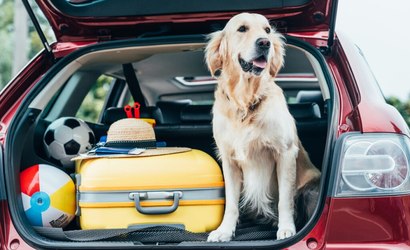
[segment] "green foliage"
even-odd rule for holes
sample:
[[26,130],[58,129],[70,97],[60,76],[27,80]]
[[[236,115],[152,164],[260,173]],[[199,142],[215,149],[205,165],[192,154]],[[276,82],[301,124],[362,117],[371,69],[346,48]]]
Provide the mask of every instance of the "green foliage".
[[0,90],[4,87],[11,77],[12,67],[12,51],[11,47],[12,47],[8,32],[2,29],[0,31],[0,41],[4,41],[0,43],[0,49],[1,53],[0,60]]
[[410,126],[410,98],[403,102],[399,99],[395,97],[389,97],[388,99],[387,97],[387,102],[396,108],[400,113],[403,117],[407,124]]
[[113,78],[103,75],[97,79],[96,85],[95,83],[85,98],[82,103],[76,115],[79,118],[90,122],[97,123],[101,114],[106,96],[110,87],[110,83],[112,82]]
[[1,53],[0,58],[0,91],[11,78],[12,64],[12,48],[13,50],[11,38],[13,33],[13,12],[14,2],[11,0],[2,0],[0,3],[0,49]]
[[[18,48],[13,48],[14,32],[13,20],[14,14],[14,0],[0,0],[0,49],[1,53],[0,58],[0,90],[11,80],[12,76],[12,70],[13,50]],[[28,36],[30,42],[26,43],[30,45],[28,53],[28,57],[29,59],[33,58],[36,54],[44,48],[42,43],[31,21],[28,21],[29,28],[29,32]],[[54,41],[55,39],[52,34],[51,29],[46,19],[42,13],[39,9],[37,5],[33,5],[33,9],[46,36],[49,41]]]
[[14,1],[10,0],[3,0],[1,1],[0,2],[0,17],[1,15],[0,22],[0,28],[1,30],[6,29],[12,29],[13,21],[13,11]]
[[30,59],[34,57],[37,53],[43,49],[44,49],[44,47],[36,31],[32,30],[34,31],[29,32],[30,45],[30,49],[28,53],[28,58]]

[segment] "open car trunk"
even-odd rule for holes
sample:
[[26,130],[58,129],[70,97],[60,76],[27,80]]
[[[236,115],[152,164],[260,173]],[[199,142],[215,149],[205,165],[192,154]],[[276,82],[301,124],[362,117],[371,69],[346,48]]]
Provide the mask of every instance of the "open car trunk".
[[[97,139],[106,134],[110,124],[116,120],[115,112],[122,109],[129,102],[131,95],[125,82],[130,80],[124,75],[124,65],[132,65],[142,91],[146,105],[161,112],[161,117],[156,117],[155,133],[158,141],[166,142],[167,146],[189,147],[202,150],[216,159],[212,134],[211,113],[215,80],[209,77],[203,58],[204,40],[202,36],[181,36],[172,38],[166,37],[126,40],[94,45],[79,50],[62,59],[39,82],[24,101],[9,129],[7,140],[6,160],[9,165],[6,169],[7,188],[11,196],[10,201],[11,215],[19,233],[36,247],[43,248],[82,248],[147,247],[160,244],[162,248],[183,248],[242,247],[271,247],[280,248],[292,245],[313,228],[322,211],[326,190],[322,190],[313,216],[309,218],[299,217],[297,221],[297,235],[286,240],[276,241],[276,227],[245,218],[241,219],[236,236],[231,243],[206,243],[207,233],[190,233],[178,227],[158,225],[154,227],[120,229],[114,230],[82,230],[75,219],[64,230],[32,227],[26,217],[21,199],[20,172],[35,164],[50,164],[62,169],[69,174],[73,174],[73,170],[65,167],[47,155],[43,146],[44,134],[48,125],[59,117],[75,116],[84,118],[93,131]],[[329,158],[328,149],[335,132],[332,125],[335,121],[332,117],[335,99],[333,95],[333,86],[323,57],[317,49],[302,41],[288,36],[286,51],[285,66],[278,76],[276,82],[284,90],[290,110],[296,121],[299,136],[313,163],[325,174]],[[87,105],[99,106],[97,114],[93,119],[86,116]],[[105,87],[104,102],[98,102],[91,98],[97,88],[101,92]],[[298,206],[298,213],[302,215],[304,208]],[[324,185],[322,180],[320,186],[321,190]]]

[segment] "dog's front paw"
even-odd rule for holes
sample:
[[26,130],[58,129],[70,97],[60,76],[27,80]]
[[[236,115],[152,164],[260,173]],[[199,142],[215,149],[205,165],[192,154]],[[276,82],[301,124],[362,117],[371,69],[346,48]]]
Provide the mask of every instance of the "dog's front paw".
[[277,239],[279,240],[283,239],[288,238],[296,234],[296,230],[294,225],[290,225],[287,227],[279,227],[278,231],[277,232]]
[[226,230],[219,228],[216,230],[212,231],[209,235],[207,239],[208,242],[226,242],[231,240],[234,235],[234,230]]

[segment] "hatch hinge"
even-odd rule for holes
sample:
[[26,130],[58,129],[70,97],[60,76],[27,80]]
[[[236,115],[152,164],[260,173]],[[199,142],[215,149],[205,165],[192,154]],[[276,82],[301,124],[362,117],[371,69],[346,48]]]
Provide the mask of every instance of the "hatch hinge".
[[51,59],[54,63],[55,59],[52,49],[47,40],[47,39],[44,34],[38,21],[38,20],[35,15],[32,8],[29,3],[28,0],[22,0],[23,3],[27,11],[29,16],[32,21],[35,28],[46,51],[46,52],[50,59]]
[[331,50],[331,47],[325,46],[322,46],[318,47],[318,49],[322,55],[326,55],[325,56],[330,54]]

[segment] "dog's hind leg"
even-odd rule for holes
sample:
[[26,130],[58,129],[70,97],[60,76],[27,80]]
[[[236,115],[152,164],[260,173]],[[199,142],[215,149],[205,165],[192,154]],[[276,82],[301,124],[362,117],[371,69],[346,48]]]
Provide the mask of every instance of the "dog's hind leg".
[[288,149],[278,154],[277,171],[278,189],[279,193],[278,210],[278,224],[277,239],[282,239],[290,237],[296,234],[296,230],[294,220],[294,200],[296,185],[296,158],[298,153],[298,149],[295,145],[291,145]]
[[234,235],[239,216],[239,208],[238,208],[241,186],[242,175],[241,171],[237,165],[227,159],[226,157],[222,156],[222,165],[225,182],[225,211],[224,216],[222,222],[218,228],[210,233],[207,240],[209,242],[219,242],[230,241]]

